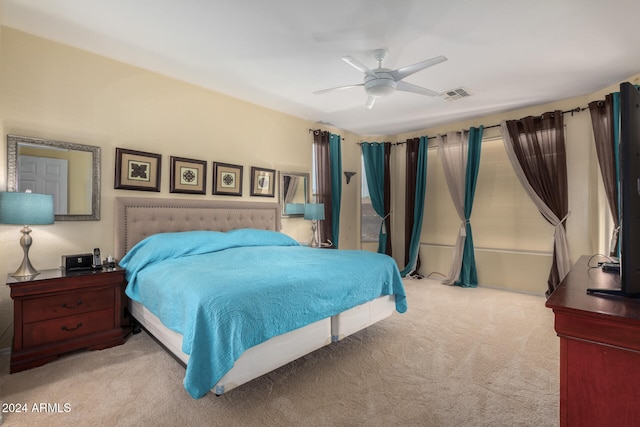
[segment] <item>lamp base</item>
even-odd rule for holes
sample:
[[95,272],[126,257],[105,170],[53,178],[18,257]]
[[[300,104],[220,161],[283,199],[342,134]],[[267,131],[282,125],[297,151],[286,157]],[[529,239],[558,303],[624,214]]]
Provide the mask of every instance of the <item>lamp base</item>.
[[317,236],[317,222],[316,220],[312,220],[312,236],[311,241],[309,245],[310,247],[315,248],[319,247],[319,244]]
[[19,268],[15,272],[10,275],[15,278],[26,278],[35,276],[41,273],[37,270],[30,263],[28,258],[25,258]]
[[22,236],[20,240],[20,243],[23,249],[24,255],[22,263],[19,267],[11,276],[15,278],[26,278],[38,275],[40,272],[33,267],[29,260],[28,253],[30,247],[32,243],[32,239],[30,235],[31,230],[28,226],[24,226],[21,231],[22,232]]

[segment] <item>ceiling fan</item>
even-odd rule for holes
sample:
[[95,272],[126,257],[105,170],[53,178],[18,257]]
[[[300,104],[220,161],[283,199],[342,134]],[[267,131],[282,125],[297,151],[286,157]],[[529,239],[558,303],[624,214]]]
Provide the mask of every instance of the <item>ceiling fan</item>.
[[440,63],[446,61],[446,57],[442,55],[432,58],[404,67],[393,70],[381,67],[386,53],[385,49],[376,49],[373,54],[378,63],[378,68],[373,70],[370,69],[354,58],[350,56],[343,56],[342,60],[365,74],[364,82],[360,84],[355,84],[326,89],[313,92],[315,94],[321,94],[333,91],[347,89],[355,87],[363,86],[368,97],[366,104],[367,108],[371,109],[378,97],[388,96],[396,90],[415,93],[428,96],[438,96],[439,93],[410,83],[404,82],[403,79],[417,72]]

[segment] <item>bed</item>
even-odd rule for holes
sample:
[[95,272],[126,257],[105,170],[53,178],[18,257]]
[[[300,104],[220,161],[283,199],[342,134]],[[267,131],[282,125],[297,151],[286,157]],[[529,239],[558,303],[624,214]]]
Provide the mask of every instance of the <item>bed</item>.
[[[133,297],[129,303],[129,311],[136,321],[181,362],[186,366],[185,388],[193,398],[200,398],[210,390],[219,395],[309,353],[337,341],[389,316],[395,311],[403,312],[407,309],[404,290],[395,262],[393,268],[385,266],[391,258],[368,252],[305,248],[280,232],[280,206],[269,202],[218,201],[116,197],[116,219],[115,256],[127,265],[128,295]],[[263,316],[257,327],[263,336],[249,339],[237,348],[238,334],[221,343],[215,342],[222,333],[219,329],[213,338],[204,339],[195,332],[187,332],[186,323],[197,330],[222,326],[227,318],[203,321],[202,315],[210,309],[186,308],[195,298],[191,296],[166,296],[154,287],[164,287],[163,292],[190,292],[194,281],[185,271],[204,271],[209,265],[214,272],[199,275],[213,282],[224,281],[226,287],[255,293],[255,299],[260,300],[275,293],[271,289],[292,281],[293,291],[278,288],[278,298],[286,292],[290,301],[301,296],[317,299],[285,304],[295,306],[297,310],[283,310],[277,313],[262,312],[262,307],[248,310]],[[324,270],[345,271],[352,264],[360,269],[352,279],[340,281],[340,288],[335,288],[335,279],[317,289],[302,284],[302,279],[314,275],[304,268],[314,269],[307,257],[310,250]],[[176,238],[181,243],[168,245],[183,251],[179,256],[167,255],[170,259],[157,261],[157,248],[166,246]],[[266,263],[255,272],[251,268],[233,270],[225,264],[239,258],[251,266]],[[228,342],[231,349],[231,364],[217,361]],[[239,285],[227,286],[228,281],[237,279],[243,284],[251,282],[255,289],[245,290]],[[334,257],[344,264],[335,269],[325,267],[332,261],[323,257]],[[242,301],[244,306],[251,303],[254,294],[246,294],[233,301]],[[334,303],[324,293],[337,291],[342,294]],[[275,280],[275,272],[268,269],[273,265],[274,269],[283,268],[284,276]],[[144,265],[142,254],[153,254],[153,262]],[[173,300],[181,309],[170,309],[164,298]],[[275,258],[288,260],[284,266],[278,267]],[[289,311],[299,313],[286,318],[283,313]],[[384,277],[384,283],[376,284],[377,277]],[[214,292],[208,283],[201,288]],[[372,272],[378,265],[385,270]],[[236,326],[222,328],[237,331]],[[215,268],[216,261],[224,263]],[[266,259],[272,253],[274,260]],[[298,319],[300,313],[307,317]]]

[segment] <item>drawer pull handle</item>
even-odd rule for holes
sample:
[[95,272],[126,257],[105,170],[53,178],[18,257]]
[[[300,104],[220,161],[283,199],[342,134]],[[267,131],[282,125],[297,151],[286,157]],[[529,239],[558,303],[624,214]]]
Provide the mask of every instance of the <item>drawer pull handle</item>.
[[78,307],[83,304],[82,300],[78,300],[76,304],[77,305],[72,306],[65,304],[67,303],[62,304],[62,307],[65,308],[70,309],[74,309]]
[[67,326],[62,326],[61,330],[69,332],[74,331],[82,327],[82,323],[78,323],[76,327],[72,328],[68,328]]

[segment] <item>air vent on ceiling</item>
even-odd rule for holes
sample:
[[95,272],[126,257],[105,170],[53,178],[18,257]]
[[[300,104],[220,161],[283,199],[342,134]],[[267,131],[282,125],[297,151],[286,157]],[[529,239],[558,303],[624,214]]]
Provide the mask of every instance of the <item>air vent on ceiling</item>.
[[466,89],[461,87],[443,92],[440,96],[445,100],[451,102],[462,98],[471,96],[473,94]]

